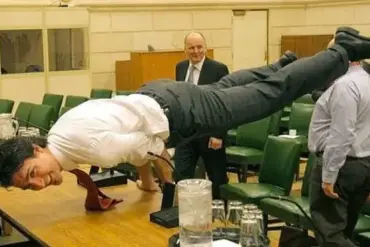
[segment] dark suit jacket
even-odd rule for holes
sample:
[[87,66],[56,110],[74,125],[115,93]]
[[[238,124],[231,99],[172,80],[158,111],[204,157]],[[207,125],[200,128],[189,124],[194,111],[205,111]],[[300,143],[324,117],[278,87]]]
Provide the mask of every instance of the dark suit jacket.
[[[200,74],[199,78],[198,85],[201,85],[210,84],[218,81],[223,77],[229,74],[229,71],[226,65],[217,61],[207,58],[205,58]],[[176,65],[176,80],[179,81],[185,81],[187,72],[189,65],[189,60],[185,60],[180,62]]]
[[[217,82],[223,77],[229,74],[229,71],[226,65],[220,62],[210,59],[206,57],[205,59],[199,76],[198,85],[202,85],[209,84],[216,82]],[[176,81],[185,81],[187,72],[189,65],[189,60],[185,60],[180,62],[176,65]],[[215,137],[223,139],[225,138],[227,131],[226,132],[218,135],[214,136]]]

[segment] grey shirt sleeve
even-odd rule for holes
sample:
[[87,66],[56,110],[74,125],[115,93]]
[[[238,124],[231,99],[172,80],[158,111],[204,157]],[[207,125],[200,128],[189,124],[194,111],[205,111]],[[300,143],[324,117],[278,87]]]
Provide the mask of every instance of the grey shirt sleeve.
[[329,100],[329,109],[331,117],[331,124],[329,134],[327,138],[323,156],[323,164],[322,181],[328,183],[335,183],[340,169],[344,164],[347,156],[356,137],[355,130],[356,126],[357,116],[359,97],[359,93],[358,89],[353,81],[341,81],[335,85]]

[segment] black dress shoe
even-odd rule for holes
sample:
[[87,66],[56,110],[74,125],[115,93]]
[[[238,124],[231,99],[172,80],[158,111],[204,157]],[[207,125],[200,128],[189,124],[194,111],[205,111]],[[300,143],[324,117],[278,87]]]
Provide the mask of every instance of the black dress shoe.
[[276,67],[280,69],[297,60],[298,59],[295,53],[291,51],[286,51],[282,57],[275,63],[274,64]]
[[348,27],[341,27],[337,29],[335,36],[335,44],[337,44],[344,48],[347,51],[348,55],[350,61],[359,61],[361,60],[370,58],[370,38],[360,35],[358,30]]

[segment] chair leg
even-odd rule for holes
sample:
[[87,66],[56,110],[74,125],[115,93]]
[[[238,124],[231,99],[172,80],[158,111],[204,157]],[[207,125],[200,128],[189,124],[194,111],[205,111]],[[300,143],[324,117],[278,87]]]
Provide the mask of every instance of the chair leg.
[[264,233],[263,233],[266,237],[268,234],[268,215],[267,213],[263,213],[263,227]]
[[239,183],[246,183],[247,181],[247,175],[248,169],[248,165],[243,165],[241,164],[237,170],[238,180]]

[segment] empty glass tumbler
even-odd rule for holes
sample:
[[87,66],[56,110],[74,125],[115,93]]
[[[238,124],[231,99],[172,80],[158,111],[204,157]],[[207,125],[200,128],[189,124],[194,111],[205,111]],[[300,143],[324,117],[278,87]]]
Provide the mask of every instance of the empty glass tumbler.
[[181,180],[178,184],[179,217],[180,237],[180,247],[211,247],[213,239],[212,236],[212,185],[211,181],[202,179],[187,179],[185,180]]
[[255,216],[251,215],[244,215],[242,218],[240,228],[240,239],[239,241],[240,247],[257,247],[262,246],[260,240],[259,241],[260,232],[257,220],[256,220]]
[[223,200],[213,200],[212,203],[212,223],[213,235],[218,237],[222,237],[223,235],[223,228],[225,228],[226,222],[225,204]]
[[243,204],[241,201],[233,200],[228,202],[226,222],[227,234],[232,238],[238,235],[240,231],[240,223],[242,218],[243,212]]

